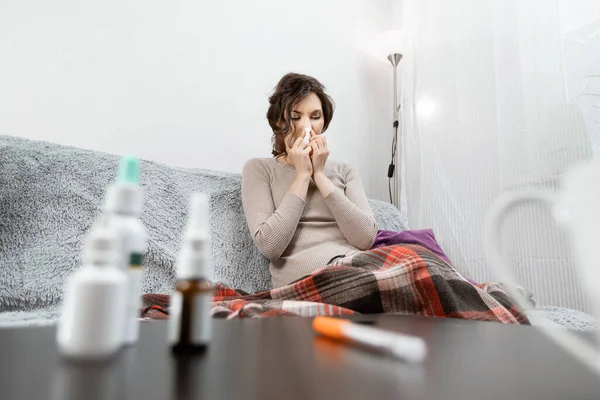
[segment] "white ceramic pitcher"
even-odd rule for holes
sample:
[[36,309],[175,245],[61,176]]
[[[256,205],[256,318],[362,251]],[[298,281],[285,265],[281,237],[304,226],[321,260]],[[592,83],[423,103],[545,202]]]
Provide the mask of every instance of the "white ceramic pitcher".
[[[516,288],[516,283],[509,266],[502,254],[500,247],[501,224],[506,215],[519,204],[526,202],[537,202],[551,208],[557,221],[567,229],[582,286],[591,302],[593,315],[600,321],[600,161],[575,166],[565,174],[561,182],[561,190],[557,192],[535,190],[507,193],[498,199],[489,211],[486,226],[486,245],[493,267],[499,278],[520,307],[527,311],[532,308]],[[531,322],[539,327],[549,336],[579,359],[600,374],[600,353],[596,347],[564,329],[560,329],[544,318],[532,313],[528,313]],[[597,337],[600,343],[600,331]]]

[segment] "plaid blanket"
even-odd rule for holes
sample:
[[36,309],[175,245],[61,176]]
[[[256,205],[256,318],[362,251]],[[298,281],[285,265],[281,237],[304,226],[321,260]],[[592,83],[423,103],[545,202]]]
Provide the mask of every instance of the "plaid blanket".
[[[360,313],[397,313],[491,321],[518,324],[529,324],[528,319],[499,283],[473,284],[463,277],[449,264],[424,247],[404,244],[384,247],[361,252],[336,260],[331,264],[286,286],[253,294],[233,289],[216,283],[212,311],[214,317],[230,318],[279,316],[286,315],[315,316],[342,316]],[[167,319],[169,295],[145,294],[143,298],[142,318],[147,319]]]

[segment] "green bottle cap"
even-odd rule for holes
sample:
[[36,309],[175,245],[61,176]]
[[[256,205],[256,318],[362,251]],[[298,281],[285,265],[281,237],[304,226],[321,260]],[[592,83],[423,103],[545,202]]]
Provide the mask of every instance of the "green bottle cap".
[[133,156],[124,156],[121,160],[117,179],[116,183],[119,184],[126,183],[131,184],[138,185],[139,181],[140,162],[138,158]]

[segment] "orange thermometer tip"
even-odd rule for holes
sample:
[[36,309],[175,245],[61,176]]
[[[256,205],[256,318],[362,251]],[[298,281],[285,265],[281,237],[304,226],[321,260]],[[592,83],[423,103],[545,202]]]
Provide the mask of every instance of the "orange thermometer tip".
[[338,340],[342,340],[346,338],[343,330],[346,325],[350,324],[350,321],[342,319],[336,318],[318,316],[314,318],[313,323],[313,328],[315,332],[324,336],[334,339]]

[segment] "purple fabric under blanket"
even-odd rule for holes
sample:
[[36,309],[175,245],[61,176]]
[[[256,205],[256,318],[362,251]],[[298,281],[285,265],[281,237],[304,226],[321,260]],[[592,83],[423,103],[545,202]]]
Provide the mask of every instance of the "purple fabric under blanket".
[[410,244],[419,245],[431,251],[450,265],[450,261],[435,239],[434,232],[430,229],[425,229],[421,230],[409,230],[398,232],[382,230],[378,231],[375,241],[371,249],[398,244]]

